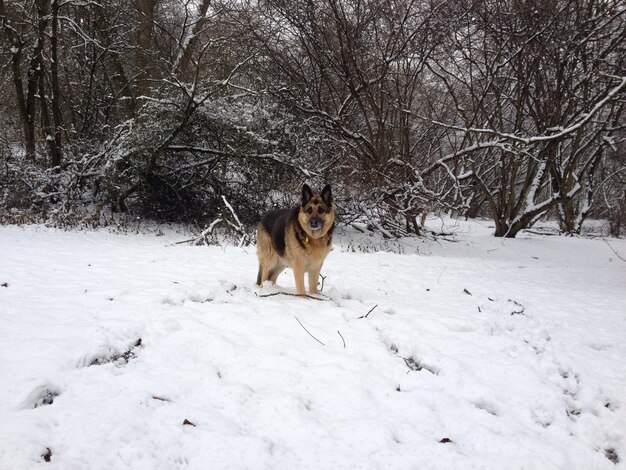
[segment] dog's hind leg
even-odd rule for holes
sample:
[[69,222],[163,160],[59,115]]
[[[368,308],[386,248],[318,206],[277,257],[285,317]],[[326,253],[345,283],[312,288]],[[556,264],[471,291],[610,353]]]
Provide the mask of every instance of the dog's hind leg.
[[262,267],[259,263],[258,275],[257,276],[257,282],[256,280],[257,285],[261,285],[262,283]]
[[260,281],[257,285],[262,285],[266,280],[270,279],[270,274],[271,276],[272,269],[266,266],[260,266],[260,272],[258,278]]
[[274,285],[275,284],[276,284],[277,279],[280,274],[282,273],[285,268],[285,266],[279,265],[277,265],[270,270],[268,277]]
[[259,269],[257,277],[257,284],[262,285],[264,281],[268,280],[273,267],[277,264],[277,258],[273,249],[272,249],[270,237],[266,230],[263,227],[260,223],[257,229],[257,254],[259,262]]

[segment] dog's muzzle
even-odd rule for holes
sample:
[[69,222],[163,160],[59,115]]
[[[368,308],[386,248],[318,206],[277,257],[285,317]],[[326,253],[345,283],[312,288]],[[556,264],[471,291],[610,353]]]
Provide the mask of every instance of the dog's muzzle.
[[322,228],[323,223],[321,219],[316,217],[309,219],[309,228],[312,230],[318,230]]

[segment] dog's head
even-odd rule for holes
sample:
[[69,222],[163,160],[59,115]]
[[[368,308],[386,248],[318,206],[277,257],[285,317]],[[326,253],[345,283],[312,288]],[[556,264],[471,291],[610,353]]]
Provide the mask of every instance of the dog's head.
[[332,205],[332,195],[330,185],[326,185],[320,194],[314,194],[308,185],[304,184],[302,190],[301,203],[298,218],[300,224],[307,234],[314,239],[319,238],[325,235],[333,225],[334,221],[334,211]]

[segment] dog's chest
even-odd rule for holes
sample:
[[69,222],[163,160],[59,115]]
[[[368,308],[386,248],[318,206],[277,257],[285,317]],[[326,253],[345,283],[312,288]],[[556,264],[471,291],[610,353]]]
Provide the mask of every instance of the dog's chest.
[[330,250],[330,243],[324,236],[322,239],[311,241],[305,244],[304,251],[305,264],[317,265],[322,263]]
[[328,237],[323,237],[322,239],[312,240],[311,238],[302,240],[302,243],[295,243],[288,247],[289,255],[283,258],[283,262],[288,266],[291,266],[291,258],[298,258],[305,268],[317,268],[321,266],[331,247]]

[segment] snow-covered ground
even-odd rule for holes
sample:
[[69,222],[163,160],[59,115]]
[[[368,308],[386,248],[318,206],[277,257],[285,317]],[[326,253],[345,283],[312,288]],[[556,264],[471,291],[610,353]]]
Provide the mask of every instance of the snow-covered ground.
[[77,469],[230,469],[477,468],[601,469],[626,468],[626,262],[626,241],[538,236],[512,240],[494,239],[486,224],[457,224],[457,242],[420,240],[404,243],[404,254],[354,252],[353,238],[343,235],[324,265],[323,301],[268,293],[295,291],[290,270],[278,277],[279,288],[254,286],[257,265],[254,247],[195,247],[173,243],[186,237],[174,234],[117,235],[104,232],[65,232],[40,227],[0,227],[0,469],[6,470],[38,468]]

